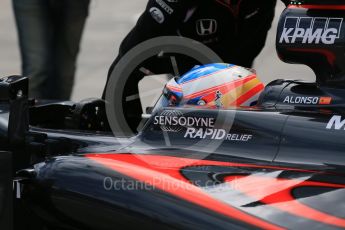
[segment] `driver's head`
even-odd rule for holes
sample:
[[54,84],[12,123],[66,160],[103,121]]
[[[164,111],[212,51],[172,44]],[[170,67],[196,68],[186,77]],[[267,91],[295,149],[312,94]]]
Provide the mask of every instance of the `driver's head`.
[[223,109],[240,106],[242,107],[255,105],[261,92],[264,88],[263,84],[257,77],[254,71],[238,66],[230,64],[209,64],[202,66],[197,66],[178,79],[173,79],[168,82],[163,93],[168,106],[200,106],[208,108],[216,108]]

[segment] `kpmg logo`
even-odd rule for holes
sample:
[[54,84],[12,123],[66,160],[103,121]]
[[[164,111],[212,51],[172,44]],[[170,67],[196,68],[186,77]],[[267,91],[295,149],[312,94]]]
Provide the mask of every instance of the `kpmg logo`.
[[217,22],[215,19],[201,19],[196,22],[197,25],[196,26],[198,35],[201,36],[211,35],[217,32],[218,23]]
[[336,39],[340,39],[343,18],[337,18],[315,17],[286,17],[285,19],[284,28],[279,40],[279,43],[294,44],[294,43],[307,44],[328,44],[326,45],[334,44]]

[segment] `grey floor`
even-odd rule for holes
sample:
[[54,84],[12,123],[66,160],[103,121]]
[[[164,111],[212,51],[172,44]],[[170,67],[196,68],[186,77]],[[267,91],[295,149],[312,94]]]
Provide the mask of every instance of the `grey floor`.
[[[89,17],[87,23],[81,46],[81,52],[78,61],[78,67],[76,83],[74,88],[73,99],[78,100],[91,97],[99,97],[104,87],[107,71],[109,66],[116,55],[118,47],[121,41],[134,24],[136,20],[144,8],[147,0],[92,0]],[[314,80],[313,74],[311,70],[304,66],[284,64],[278,58],[274,49],[275,43],[275,30],[277,23],[278,17],[283,8],[283,3],[278,3],[275,20],[267,40],[265,48],[256,60],[254,68],[256,69],[261,80],[266,83],[277,78],[302,79]],[[19,53],[17,43],[17,38],[11,6],[11,0],[0,0],[0,76],[4,76],[14,74],[20,74],[20,64]],[[142,88],[150,88],[150,82],[144,82]],[[160,83],[156,85],[159,87]]]

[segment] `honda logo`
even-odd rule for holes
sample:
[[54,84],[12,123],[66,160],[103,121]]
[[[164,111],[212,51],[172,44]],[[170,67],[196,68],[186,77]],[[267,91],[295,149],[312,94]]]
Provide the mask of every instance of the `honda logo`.
[[202,36],[211,35],[217,32],[217,27],[218,25],[216,20],[214,19],[201,19],[196,22],[197,24],[197,31],[198,35]]

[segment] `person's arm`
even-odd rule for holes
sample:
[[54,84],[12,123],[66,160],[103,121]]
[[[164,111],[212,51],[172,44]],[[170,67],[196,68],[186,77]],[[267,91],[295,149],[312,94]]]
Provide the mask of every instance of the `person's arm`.
[[[149,0],[145,10],[138,20],[134,28],[133,28],[122,42],[120,46],[118,55],[109,68],[107,82],[114,68],[121,58],[131,49],[140,43],[152,38],[160,36],[173,35],[177,35],[177,31],[181,23],[182,23],[193,13],[193,9],[199,4],[197,0]],[[103,93],[103,99],[105,96],[105,89]]]
[[185,20],[188,15],[197,4],[197,0],[149,0],[149,1],[144,12],[140,17],[132,31],[128,34],[124,40],[121,45],[119,54],[122,56],[123,55],[136,45],[142,42],[147,40],[158,36],[173,35],[177,34],[178,27]]

